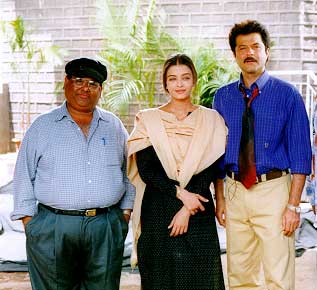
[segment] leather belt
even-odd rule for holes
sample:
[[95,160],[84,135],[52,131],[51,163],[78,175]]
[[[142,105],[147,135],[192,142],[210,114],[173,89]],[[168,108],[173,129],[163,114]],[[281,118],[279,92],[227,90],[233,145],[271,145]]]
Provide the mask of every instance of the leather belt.
[[[289,171],[288,169],[284,170],[272,170],[270,171],[265,174],[258,175],[256,179],[256,183],[268,181],[273,179],[281,177],[286,175],[290,172]],[[227,171],[227,176],[228,176],[232,179],[236,180],[237,181],[241,181],[239,174],[237,174],[231,171]]]
[[105,213],[107,213],[110,209],[109,207],[101,208],[95,208],[79,210],[71,210],[57,209],[40,203],[39,206],[42,207],[43,207],[56,214],[68,215],[75,216],[80,216],[93,217],[100,214]]

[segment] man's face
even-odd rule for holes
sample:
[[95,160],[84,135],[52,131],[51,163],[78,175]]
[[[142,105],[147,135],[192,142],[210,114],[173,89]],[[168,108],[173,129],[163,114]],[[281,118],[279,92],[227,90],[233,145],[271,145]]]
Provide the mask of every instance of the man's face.
[[69,79],[65,76],[64,83],[64,89],[65,95],[67,102],[67,106],[74,111],[87,113],[93,111],[97,104],[101,95],[102,88],[99,83],[94,82],[93,78],[86,77],[88,78],[79,78],[73,77]]
[[257,76],[262,74],[265,69],[265,66],[269,56],[269,49],[266,49],[263,42],[260,33],[251,33],[244,35],[238,35],[236,39],[235,56],[236,61],[240,68],[243,74],[251,74]]

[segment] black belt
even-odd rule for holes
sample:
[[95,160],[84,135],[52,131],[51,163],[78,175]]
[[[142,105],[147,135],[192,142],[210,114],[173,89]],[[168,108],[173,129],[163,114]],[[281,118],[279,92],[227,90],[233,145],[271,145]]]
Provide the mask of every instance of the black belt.
[[[257,183],[266,181],[281,177],[288,174],[289,172],[289,170],[287,169],[285,170],[272,170],[270,171],[265,174],[257,175],[256,182]],[[235,173],[231,171],[227,171],[227,175],[232,179],[236,180],[237,181],[241,181],[239,174],[235,174]]]
[[100,214],[107,213],[110,209],[109,207],[101,208],[95,208],[79,210],[71,210],[57,209],[40,203],[39,205],[41,208],[41,206],[56,214],[68,215],[77,216],[82,216],[93,217]]

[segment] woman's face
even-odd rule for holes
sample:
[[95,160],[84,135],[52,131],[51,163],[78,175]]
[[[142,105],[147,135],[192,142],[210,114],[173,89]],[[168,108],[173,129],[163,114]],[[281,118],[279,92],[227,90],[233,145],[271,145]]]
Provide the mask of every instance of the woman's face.
[[195,85],[193,75],[191,70],[188,66],[181,64],[177,64],[179,65],[173,65],[168,68],[166,75],[166,88],[171,98],[177,100],[184,100],[190,98],[192,90],[193,89]]

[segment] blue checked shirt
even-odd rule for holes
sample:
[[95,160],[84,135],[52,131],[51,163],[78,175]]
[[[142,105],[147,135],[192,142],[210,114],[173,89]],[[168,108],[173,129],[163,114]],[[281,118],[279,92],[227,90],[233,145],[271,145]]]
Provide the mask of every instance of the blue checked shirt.
[[[250,105],[255,117],[254,132],[256,170],[258,175],[266,173],[273,169],[290,169],[292,173],[305,174],[309,174],[311,170],[311,150],[308,118],[302,98],[300,94],[295,87],[286,82],[271,76],[265,71],[260,78],[255,82],[247,92],[249,97],[254,86],[257,85],[259,89],[259,94]],[[232,83],[223,87],[218,90],[215,96],[213,108],[217,110],[223,117],[229,130],[226,152],[223,165],[225,169],[238,173],[238,165],[239,151],[242,128],[242,116],[245,109],[245,104],[242,93],[239,89],[239,85],[243,83],[241,77],[240,80]]]
[[37,210],[37,202],[59,209],[81,209],[101,207],[107,207],[118,203],[122,209],[132,209],[136,189],[128,181],[126,174],[126,143],[128,134],[120,120],[111,113],[99,108],[95,109],[87,139],[67,111],[66,102],[62,106],[40,116],[35,120],[25,135],[19,152],[15,170],[13,186],[14,194],[14,210],[11,214],[11,219],[15,220],[25,216],[33,216]]

